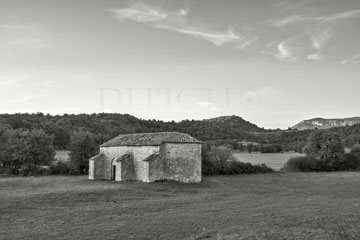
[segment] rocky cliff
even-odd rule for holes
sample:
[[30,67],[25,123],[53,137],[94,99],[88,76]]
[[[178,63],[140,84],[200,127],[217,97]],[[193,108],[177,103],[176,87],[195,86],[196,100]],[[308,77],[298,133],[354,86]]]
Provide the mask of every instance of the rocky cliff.
[[333,119],[316,118],[302,121],[291,128],[293,129],[302,130],[319,128],[317,129],[326,129],[335,127],[350,126],[357,124],[360,124],[360,117],[353,117],[353,118]]

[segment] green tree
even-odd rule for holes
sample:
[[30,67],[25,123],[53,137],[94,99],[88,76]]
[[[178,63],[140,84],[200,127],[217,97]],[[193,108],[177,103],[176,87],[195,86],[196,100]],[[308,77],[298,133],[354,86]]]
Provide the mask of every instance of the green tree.
[[0,163],[2,168],[5,169],[7,164],[7,162],[10,157],[8,147],[9,149],[9,143],[8,145],[10,130],[10,126],[3,124],[1,124],[0,127]]
[[10,173],[17,174],[29,175],[38,174],[42,166],[49,166],[54,159],[55,153],[52,143],[53,139],[42,130],[28,130],[19,129],[15,130],[12,130],[9,132],[7,145],[6,146],[6,159],[2,164],[8,169]]
[[202,150],[202,171],[204,175],[211,175],[226,174],[228,165],[228,162],[233,159],[233,154],[231,149],[224,146],[216,147],[217,146],[212,146],[208,144],[204,144]]
[[71,136],[70,147],[71,155],[70,164],[70,170],[72,174],[83,174],[87,173],[89,168],[88,163],[89,158],[90,158],[98,153],[98,145],[96,141],[96,135],[90,132],[82,130],[78,130]]
[[344,154],[344,149],[339,135],[335,133],[323,130],[319,130],[309,135],[307,143],[303,151],[309,155],[309,156],[314,157],[318,159],[329,161],[341,158]]
[[67,129],[67,128],[59,126],[55,124],[48,124],[45,126],[45,130],[48,134],[53,136],[54,138],[53,142],[55,150],[62,150],[67,149],[68,146],[70,142],[70,136],[71,138],[70,130]]

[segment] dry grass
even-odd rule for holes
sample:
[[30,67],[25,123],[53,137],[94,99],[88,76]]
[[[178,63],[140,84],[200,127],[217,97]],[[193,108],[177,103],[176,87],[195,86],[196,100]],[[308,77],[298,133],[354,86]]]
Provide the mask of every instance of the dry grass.
[[[356,223],[360,222],[360,172],[341,173],[276,173],[272,174],[208,177],[200,184],[182,184],[174,182],[163,182],[147,184],[134,182],[120,183],[101,181],[95,182],[89,181],[84,177],[59,177],[55,176],[32,178],[0,178],[0,239],[186,239],[190,240],[199,239],[327,239],[336,237],[336,223],[342,223],[342,228],[347,232],[353,228],[345,221],[349,219]],[[335,233],[330,235],[331,230]]]

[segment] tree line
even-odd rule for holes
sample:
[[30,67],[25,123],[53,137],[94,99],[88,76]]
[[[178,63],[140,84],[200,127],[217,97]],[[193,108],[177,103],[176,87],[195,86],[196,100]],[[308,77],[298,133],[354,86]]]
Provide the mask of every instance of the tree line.
[[317,171],[356,171],[360,170],[360,145],[354,145],[349,153],[345,153],[343,143],[341,140],[339,133],[322,130],[317,130],[309,135],[307,142],[303,150],[306,156],[296,157],[289,160],[284,167],[284,171],[298,171],[302,172]]
[[[147,132],[153,132],[174,131],[187,133],[202,141],[206,141],[218,146],[226,145],[236,150],[247,150],[238,143],[243,140],[260,143],[257,147],[253,146],[252,150],[264,152],[275,152],[292,150],[302,152],[307,143],[308,136],[317,130],[298,131],[294,130],[266,130],[246,121],[240,117],[234,116],[205,120],[184,120],[180,122],[139,119],[127,114],[110,114],[106,113],[92,114],[67,114],[53,116],[39,113],[35,114],[0,114],[0,165],[5,169],[14,174],[25,174],[43,171],[42,167],[54,163],[54,150],[70,150],[72,162],[67,168],[70,173],[87,173],[87,159],[97,153],[99,145],[120,134]],[[349,127],[342,127],[329,130],[338,134],[343,146],[350,147],[360,142],[360,124]],[[59,171],[55,167],[53,171]],[[54,166],[59,168],[65,166]]]
[[0,173],[19,175],[36,175],[48,173],[59,174],[83,174],[88,172],[88,159],[98,152],[98,144],[96,141],[96,136],[90,132],[81,129],[72,133],[70,136],[69,150],[71,151],[71,155],[70,162],[56,162],[54,158],[55,154],[54,141],[54,136],[47,133],[42,129],[24,129],[22,128],[14,129],[10,126],[5,124],[0,124]]

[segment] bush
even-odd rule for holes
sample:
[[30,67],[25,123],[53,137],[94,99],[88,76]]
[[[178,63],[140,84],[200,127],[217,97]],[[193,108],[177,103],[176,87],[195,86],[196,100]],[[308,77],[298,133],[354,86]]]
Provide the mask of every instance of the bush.
[[275,144],[264,144],[266,145],[262,145],[259,147],[259,151],[262,153],[279,153],[283,151],[283,149],[281,145]]
[[295,157],[288,160],[284,167],[284,170],[294,172],[305,172],[316,171],[320,171],[320,162],[316,159],[312,157],[308,156],[303,156],[301,157]]
[[221,146],[223,147],[218,147],[206,145],[203,147],[202,154],[202,171],[204,175],[214,175],[225,174],[227,170],[227,161],[231,159],[232,155],[232,153],[231,149]]
[[270,168],[265,164],[257,165],[253,165],[249,163],[246,163],[235,160],[233,160],[228,163],[227,173],[228,175],[237,174],[250,174],[265,173],[269,173],[274,172],[274,170]]
[[4,169],[1,165],[0,168],[0,175],[3,174],[5,174],[5,167]]
[[70,173],[70,167],[68,162],[58,161],[57,161],[50,166],[49,170],[49,174],[56,175],[66,175]]
[[352,153],[352,152],[344,155],[344,161],[341,166],[342,166],[342,169],[339,170],[360,170],[360,155],[355,154],[357,153]]
[[212,147],[204,145],[203,149],[202,170],[202,174],[207,176],[216,175],[227,175],[244,174],[265,173],[269,173],[274,171],[264,164],[260,165],[253,165],[249,163],[245,163],[237,161],[232,155],[232,151],[230,149],[223,147]]
[[343,171],[360,170],[360,158],[356,156],[356,155],[352,153],[344,154],[344,156],[339,158],[331,159],[317,159],[313,157],[309,156],[297,157],[289,159],[287,163],[285,164],[284,169],[285,171],[300,172],[328,171]]
[[351,153],[358,156],[360,159],[360,145],[356,145],[354,146],[353,146],[350,153]]

